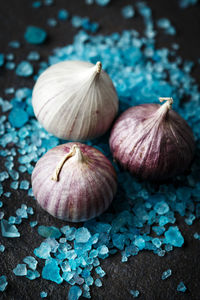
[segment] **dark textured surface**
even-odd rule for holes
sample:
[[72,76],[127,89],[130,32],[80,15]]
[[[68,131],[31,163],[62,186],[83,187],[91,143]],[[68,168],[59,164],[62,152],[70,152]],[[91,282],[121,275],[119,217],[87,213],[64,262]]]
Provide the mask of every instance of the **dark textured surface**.
[[[129,293],[129,289],[137,289],[141,292],[139,299],[145,300],[200,299],[199,283],[200,267],[200,242],[193,238],[193,234],[200,231],[199,221],[195,222],[190,228],[181,217],[177,217],[177,223],[186,240],[183,248],[174,250],[162,258],[150,252],[144,251],[138,255],[129,259],[127,263],[122,263],[120,253],[103,261],[102,266],[108,275],[103,278],[103,284],[101,288],[92,287],[91,291],[92,299],[99,300],[128,300],[133,298]],[[132,28],[142,32],[143,28],[142,19],[138,16],[131,20],[125,20],[121,17],[120,8],[131,1],[113,0],[109,6],[104,8],[96,5],[88,6],[84,4],[84,0],[57,0],[53,6],[36,9],[31,8],[31,1],[23,0],[0,0],[0,53],[15,53],[15,61],[18,62],[25,58],[30,51],[38,49],[41,54],[41,60],[45,60],[55,47],[62,46],[72,42],[74,34],[78,31],[71,27],[70,21],[60,23],[57,27],[51,28],[46,25],[47,18],[56,16],[57,12],[60,8],[66,8],[72,14],[90,17],[92,21],[98,21],[101,25],[100,33],[105,34]],[[23,203],[30,205],[35,209],[35,215],[18,227],[21,234],[21,238],[12,239],[0,238],[0,243],[4,244],[6,248],[5,252],[0,254],[0,275],[7,275],[9,284],[5,292],[0,294],[0,299],[13,300],[40,299],[39,293],[43,290],[48,292],[48,299],[67,299],[68,288],[67,284],[58,285],[40,278],[33,281],[24,278],[16,277],[11,270],[28,255],[32,255],[33,249],[39,245],[42,239],[37,233],[35,229],[30,227],[28,222],[37,219],[39,224],[46,225],[62,226],[66,223],[55,219],[37,207],[36,202],[28,197],[24,191],[12,192],[12,198],[3,197],[5,216],[6,218],[14,214],[15,210]],[[157,46],[168,46],[172,40],[180,44],[180,53],[183,58],[196,61],[199,55],[200,43],[200,28],[199,24],[200,16],[200,5],[183,10],[179,10],[176,0],[163,1],[157,0],[150,0],[149,5],[153,8],[153,18],[168,17],[177,29],[177,36],[173,37],[164,35],[157,35]],[[38,25],[48,30],[49,37],[45,44],[41,46],[27,45],[23,39],[23,35],[27,25]],[[0,96],[4,96],[3,90],[8,87],[13,86],[17,88],[25,86],[33,87],[33,79],[18,78],[13,71],[0,69]],[[23,44],[19,50],[8,47],[8,42],[15,39],[19,40]],[[189,290],[184,294],[176,292],[176,288],[181,279]],[[160,280],[162,274],[168,267],[172,269],[173,276],[164,281]],[[200,70],[199,65],[194,68],[193,74],[197,77]],[[7,181],[7,188],[5,192],[9,190],[10,181]],[[40,272],[42,265],[40,261],[38,268]],[[25,178],[30,179],[29,175],[21,175]],[[1,161],[0,170],[4,169]]]

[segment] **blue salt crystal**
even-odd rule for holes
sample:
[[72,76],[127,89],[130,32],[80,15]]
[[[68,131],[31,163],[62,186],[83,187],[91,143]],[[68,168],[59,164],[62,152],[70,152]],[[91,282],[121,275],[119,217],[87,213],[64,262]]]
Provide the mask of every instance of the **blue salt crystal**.
[[34,211],[32,207],[28,207],[27,209],[27,213],[31,215],[35,214],[34,213]]
[[54,0],[44,0],[44,5],[49,6],[51,6],[54,2]]
[[60,273],[59,275],[60,269],[56,260],[51,258],[47,260],[46,259],[45,266],[43,268],[42,273],[42,277],[45,279],[50,280],[57,283],[58,284],[62,283],[63,279],[60,275]]
[[11,224],[15,224],[16,218],[17,217],[11,216],[10,216],[8,220],[8,223]]
[[154,207],[154,211],[155,210],[157,214],[161,215],[165,214],[169,211],[169,207],[167,203],[165,201],[161,201],[157,203],[156,203]]
[[190,7],[188,6],[192,6],[196,4],[197,4],[198,0],[180,0],[178,1],[179,3],[180,8],[184,9]]
[[78,28],[82,26],[82,18],[79,16],[73,16],[71,20],[72,26],[76,28]]
[[16,128],[19,128],[23,126],[28,120],[28,114],[23,109],[17,108],[13,108],[9,114],[8,119],[12,126]]
[[104,270],[99,266],[95,268],[96,273],[101,277],[104,277],[106,274]]
[[39,277],[40,277],[40,273],[36,270],[32,271],[34,270],[27,270],[27,273],[26,278],[28,278],[30,280],[34,280]]
[[8,286],[7,277],[5,275],[1,275],[3,276],[0,276],[0,291],[3,292],[6,288],[7,284]]
[[37,61],[40,59],[40,54],[36,51],[32,51],[28,54],[27,58],[28,60]]
[[35,8],[40,8],[42,4],[41,1],[35,1],[33,2],[32,3],[32,7]]
[[51,248],[51,252],[54,253],[56,252],[59,246],[59,243],[55,240],[57,239],[53,238],[48,237],[45,241],[45,243],[47,243]]
[[34,227],[39,223],[36,221],[32,221],[29,223],[32,228]]
[[60,238],[61,234],[60,230],[57,228],[53,226],[47,227],[49,226],[42,226],[44,225],[38,227],[38,234],[42,236],[43,237],[47,238],[49,237],[56,238],[56,239]]
[[200,235],[196,232],[197,233],[193,233],[195,234],[193,235],[195,239],[200,239]]
[[108,247],[104,245],[100,246],[97,248],[99,256],[100,255],[104,255],[108,253],[109,251]]
[[126,19],[132,18],[134,16],[135,12],[132,5],[128,5],[124,7],[123,7],[121,11],[123,17]]
[[114,246],[119,249],[122,250],[124,249],[125,239],[125,235],[121,234],[113,234],[112,237],[113,246]]
[[97,4],[101,6],[105,6],[109,4],[110,0],[95,0],[96,4]]
[[14,54],[12,53],[10,53],[6,55],[6,59],[10,61],[12,61],[14,58]]
[[38,263],[36,259],[32,256],[28,256],[24,258],[23,261],[24,262],[27,264],[28,264],[28,265],[32,270],[36,270],[37,264]]
[[75,233],[75,239],[77,243],[87,243],[91,236],[91,235],[87,228],[83,227],[79,228],[78,228]]
[[22,208],[20,208],[16,210],[16,215],[19,217],[24,218],[28,218],[28,215],[26,210]]
[[89,276],[85,278],[85,283],[89,286],[93,285],[94,281],[93,277],[91,276]]
[[159,219],[159,226],[163,226],[167,224],[168,222],[169,224],[169,218],[166,216],[161,216]]
[[33,73],[33,68],[32,64],[26,61],[21,61],[23,62],[20,62],[16,68],[16,74],[19,76],[24,77],[28,77],[32,75]]
[[140,294],[138,290],[130,290],[130,294],[135,298],[137,298],[139,295]]
[[45,41],[47,36],[46,32],[42,29],[38,27],[34,26],[28,26],[25,32],[24,37],[27,42],[31,44],[41,44]]
[[169,244],[166,244],[165,246],[165,250],[169,252],[173,250],[173,246]]
[[7,88],[4,90],[5,94],[13,94],[15,90],[14,89],[13,87],[9,87],[11,88]]
[[4,193],[4,197],[5,195],[8,199],[10,197],[11,193],[12,192],[8,192]]
[[134,241],[134,245],[138,247],[139,250],[141,250],[145,248],[145,241],[143,237],[141,236],[140,236],[136,237],[136,239]]
[[177,289],[177,291],[180,292],[185,292],[187,289],[184,283],[182,281],[178,284]]
[[77,286],[75,286],[77,285],[73,286],[69,289],[68,296],[68,300],[78,300],[82,294],[82,290]]
[[3,207],[3,203],[4,202],[0,201],[0,208]]
[[22,220],[21,216],[17,216],[15,219],[15,224],[21,224]]
[[20,46],[21,46],[19,41],[15,40],[11,41],[10,41],[8,45],[13,48],[20,48]]
[[0,252],[4,252],[5,248],[6,247],[2,244],[0,244]]
[[161,278],[163,279],[161,280],[164,280],[171,276],[172,272],[172,271],[173,270],[169,269],[165,271],[164,271]]
[[17,276],[23,276],[27,275],[27,269],[25,264],[19,264],[16,266],[17,267],[13,269],[13,273]]
[[93,250],[90,251],[89,256],[91,258],[93,258],[98,256],[98,250],[93,249]]
[[3,66],[4,62],[4,54],[0,53],[0,67]]
[[61,268],[63,272],[67,272],[71,271],[70,265],[69,265],[68,261],[63,261],[61,264]]
[[165,238],[165,242],[168,244],[170,244],[176,247],[181,247],[183,245],[184,241],[184,239],[182,235],[177,226],[171,226],[164,234]]
[[48,292],[43,291],[41,292],[40,293],[40,297],[42,298],[46,298],[48,294],[46,293]]
[[70,272],[72,271],[64,271],[62,275],[62,278],[66,281],[68,282],[73,278],[74,274],[73,272],[75,271]]
[[13,225],[9,224],[7,220],[3,219],[1,221],[1,228],[2,236],[5,237],[13,238],[16,237],[20,237],[20,234],[17,229],[15,225]]
[[58,19],[64,21],[68,19],[69,15],[68,11],[65,9],[60,9],[58,12]]
[[165,227],[163,226],[153,226],[152,229],[158,236],[162,235],[165,231]]
[[57,20],[53,18],[48,18],[47,20],[47,24],[51,27],[55,27],[57,24]]
[[25,180],[22,180],[20,183],[20,187],[19,188],[23,190],[28,190],[29,188],[29,181]]
[[15,67],[15,63],[13,62],[6,62],[6,66],[5,64],[6,69],[11,70],[13,70]]
[[98,277],[95,281],[95,285],[98,287],[101,287],[102,285],[102,283],[100,279]]
[[0,180],[1,182],[8,178],[9,178],[9,176],[7,172],[5,171],[4,171],[0,173]]
[[190,213],[186,219],[185,218],[185,223],[189,225],[192,225],[194,220],[196,219],[194,218],[196,218],[194,214]]
[[153,238],[152,241],[152,242],[158,249],[162,244],[162,243],[160,239],[158,238]]
[[79,275],[75,273],[73,277],[73,278],[75,281],[75,283],[79,284],[77,285],[82,285],[84,283],[84,279],[79,276]]
[[38,257],[44,259],[46,259],[50,257],[51,247],[50,245],[44,242],[43,241],[39,247],[34,249],[34,254]]

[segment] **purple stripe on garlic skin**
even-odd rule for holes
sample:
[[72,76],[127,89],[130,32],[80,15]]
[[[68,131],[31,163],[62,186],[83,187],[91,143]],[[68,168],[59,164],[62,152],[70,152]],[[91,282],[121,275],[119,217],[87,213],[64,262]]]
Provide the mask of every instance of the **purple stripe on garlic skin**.
[[172,98],[166,98],[167,102],[162,105],[154,104],[146,104],[130,108],[123,113],[115,123],[111,132],[110,141],[110,147],[114,157],[122,166],[133,174],[143,179],[148,179],[158,181],[166,179],[181,173],[189,167],[194,155],[195,144],[192,132],[189,126],[183,118],[171,109],[172,102]]
[[116,174],[112,165],[108,159],[97,149],[80,143],[69,143],[55,147],[47,152],[37,163],[32,174],[32,186],[34,195],[41,207],[55,217],[68,221],[75,222],[85,221],[99,215],[108,208],[114,197],[117,189]]

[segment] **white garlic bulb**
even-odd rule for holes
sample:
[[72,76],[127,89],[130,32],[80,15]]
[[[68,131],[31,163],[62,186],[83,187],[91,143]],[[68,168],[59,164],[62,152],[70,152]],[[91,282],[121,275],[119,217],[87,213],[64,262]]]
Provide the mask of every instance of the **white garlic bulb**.
[[91,63],[80,61],[64,61],[51,66],[40,75],[34,87],[32,102],[35,115],[38,120],[46,130],[59,138],[80,141],[91,139],[102,135],[108,130],[118,110],[118,98],[114,87],[112,81],[106,72],[102,70],[102,65],[98,61],[95,66]]

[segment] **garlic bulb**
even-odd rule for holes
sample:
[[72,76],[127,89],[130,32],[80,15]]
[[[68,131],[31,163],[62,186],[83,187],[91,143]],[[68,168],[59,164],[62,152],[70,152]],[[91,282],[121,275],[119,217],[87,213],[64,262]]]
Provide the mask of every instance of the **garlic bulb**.
[[114,157],[123,167],[139,177],[144,179],[157,180],[162,180],[178,174],[182,172],[188,168],[192,160],[194,154],[195,144],[191,129],[184,119],[174,111],[171,108],[173,102],[172,98],[160,98],[160,101],[166,100],[165,104],[161,105],[157,104],[146,104],[137,106],[130,108],[123,113],[116,122],[111,132],[110,141],[110,147]]
[[95,66],[91,63],[80,61],[64,61],[51,66],[41,74],[36,83],[33,90],[33,95],[32,102],[35,115],[38,120],[47,131],[60,138],[77,141],[78,140],[82,141],[94,138],[104,134],[109,128],[118,111],[118,98],[114,87],[112,81],[106,72],[102,70],[102,65],[98,61]]
[[97,149],[80,143],[66,143],[49,150],[37,163],[32,174],[32,186],[34,195],[41,207],[55,217],[72,222],[76,222],[88,220],[99,215],[106,210],[112,201],[117,189],[116,174],[112,165],[108,159]]

